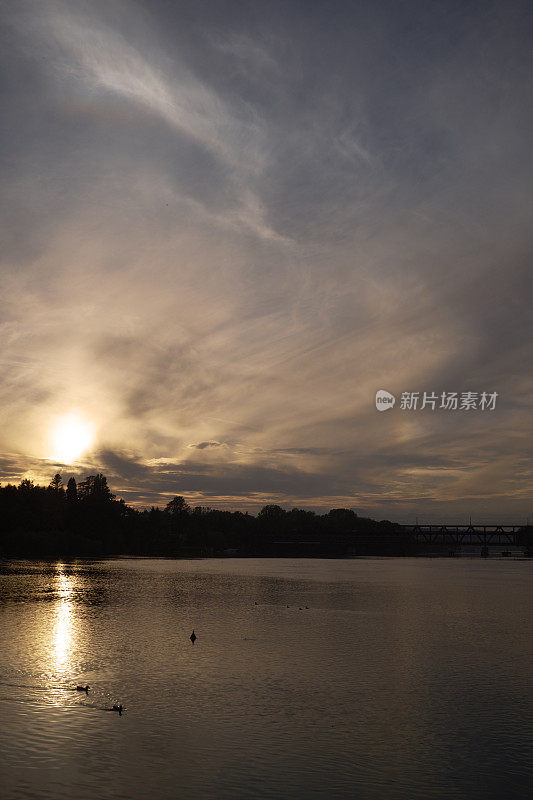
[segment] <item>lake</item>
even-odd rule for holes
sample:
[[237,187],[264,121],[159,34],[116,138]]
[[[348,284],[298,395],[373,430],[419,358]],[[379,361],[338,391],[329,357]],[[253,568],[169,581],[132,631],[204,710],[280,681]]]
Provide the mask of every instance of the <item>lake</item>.
[[[353,798],[359,800],[434,800],[519,799],[531,796],[532,700],[531,561],[506,559],[227,559],[193,560],[125,559],[55,563],[4,560],[0,569],[0,795],[8,800],[124,799]],[[77,684],[90,684],[89,694],[74,690]],[[122,716],[108,709],[123,704]],[[193,645],[189,638],[193,627],[198,638]]]

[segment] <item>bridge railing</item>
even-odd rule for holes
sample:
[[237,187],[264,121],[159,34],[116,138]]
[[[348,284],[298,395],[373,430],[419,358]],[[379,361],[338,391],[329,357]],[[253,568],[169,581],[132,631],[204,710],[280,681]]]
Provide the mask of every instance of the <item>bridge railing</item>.
[[531,530],[528,526],[499,524],[485,525],[454,525],[417,524],[413,525],[403,525],[402,528],[413,536],[418,544],[445,544],[449,546],[472,545],[479,545],[483,547],[496,546],[525,546],[525,532]]

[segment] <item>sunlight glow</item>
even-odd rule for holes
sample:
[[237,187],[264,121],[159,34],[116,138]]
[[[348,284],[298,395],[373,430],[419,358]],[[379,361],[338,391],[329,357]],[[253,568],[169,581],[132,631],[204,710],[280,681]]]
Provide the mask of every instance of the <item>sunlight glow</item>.
[[77,412],[71,412],[56,419],[52,426],[49,439],[51,453],[50,458],[62,463],[69,464],[74,462],[91,447],[94,439],[94,425]]

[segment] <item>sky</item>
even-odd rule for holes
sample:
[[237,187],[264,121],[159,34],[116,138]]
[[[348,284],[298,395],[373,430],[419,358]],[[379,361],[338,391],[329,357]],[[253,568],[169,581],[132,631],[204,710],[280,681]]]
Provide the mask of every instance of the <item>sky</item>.
[[[533,352],[531,271],[533,12],[529,2],[410,1],[234,0],[3,0],[0,83],[3,118],[1,133],[0,366],[0,481],[17,483],[24,477],[46,484],[57,470],[66,478],[103,471],[116,494],[138,507],[166,504],[177,493],[194,505],[257,511],[268,502],[322,511],[346,506],[365,516],[406,522],[523,522],[532,511]],[[440,408],[442,393],[478,393],[476,408]],[[395,406],[380,412],[374,400],[379,389],[395,395]],[[418,408],[402,408],[402,394],[420,392]],[[494,408],[480,408],[481,393],[497,393]],[[424,392],[438,396],[436,407],[421,407]]]

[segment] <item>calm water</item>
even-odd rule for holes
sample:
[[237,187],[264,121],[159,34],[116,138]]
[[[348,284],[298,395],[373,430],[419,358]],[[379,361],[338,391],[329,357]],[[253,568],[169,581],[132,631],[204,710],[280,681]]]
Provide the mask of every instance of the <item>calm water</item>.
[[[178,561],[129,559],[70,563],[4,562],[0,570],[0,793],[3,798],[97,799],[246,798],[351,798],[374,800],[525,798],[531,797],[532,695],[531,579],[533,564],[525,561],[390,559],[348,560],[235,559]],[[89,696],[72,689],[79,683],[91,685]],[[108,710],[115,702],[124,704],[123,716]],[[198,637],[194,647],[188,638],[194,626]]]

